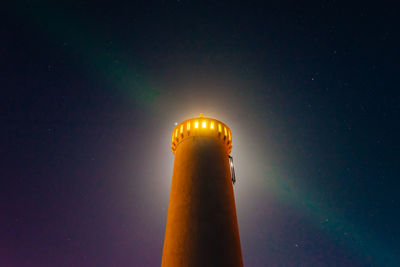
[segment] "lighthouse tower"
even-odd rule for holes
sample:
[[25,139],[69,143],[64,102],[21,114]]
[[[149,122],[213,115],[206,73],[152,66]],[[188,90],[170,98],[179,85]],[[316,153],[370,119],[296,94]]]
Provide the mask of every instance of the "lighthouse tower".
[[175,155],[168,214],[161,266],[166,267],[228,266],[232,267],[243,266],[232,181],[231,169],[229,155],[232,149],[232,134],[228,126],[217,120],[203,117],[201,113],[200,117],[187,120],[177,125],[172,132],[172,151]]

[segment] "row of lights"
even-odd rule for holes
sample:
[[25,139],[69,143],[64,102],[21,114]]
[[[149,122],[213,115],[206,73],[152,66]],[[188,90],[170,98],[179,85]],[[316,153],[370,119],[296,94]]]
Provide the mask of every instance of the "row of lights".
[[[175,131],[175,138],[178,138],[178,130],[180,130],[180,134],[183,134],[184,126],[184,124],[183,123],[180,127],[180,129],[177,128]],[[230,131],[227,131],[227,129],[224,125],[223,130],[224,128],[224,136],[228,136],[229,141],[231,141],[231,135]],[[207,120],[206,122],[205,120],[201,122],[201,128],[207,129]],[[190,121],[186,123],[186,130],[189,132],[191,128],[191,123]],[[197,129],[199,128],[199,121],[195,121],[194,124],[194,128]],[[222,133],[222,126],[219,122],[218,124],[218,132],[221,133]],[[214,130],[214,122],[210,122],[210,130]],[[172,135],[172,142],[174,138],[174,132]]]

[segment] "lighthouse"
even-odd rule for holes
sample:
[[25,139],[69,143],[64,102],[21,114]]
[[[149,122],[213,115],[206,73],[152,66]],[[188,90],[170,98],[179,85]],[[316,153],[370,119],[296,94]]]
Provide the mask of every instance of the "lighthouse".
[[228,266],[232,267],[243,266],[233,188],[234,176],[233,167],[230,155],[232,148],[232,134],[230,128],[225,124],[215,119],[203,117],[202,113],[199,117],[190,119],[180,123],[173,129],[171,141],[171,149],[175,156],[165,236],[161,267],[167,267]]

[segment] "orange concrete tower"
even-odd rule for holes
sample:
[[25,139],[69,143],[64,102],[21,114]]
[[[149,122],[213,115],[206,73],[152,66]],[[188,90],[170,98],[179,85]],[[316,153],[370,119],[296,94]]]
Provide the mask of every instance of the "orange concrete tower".
[[229,267],[243,266],[232,181],[229,159],[229,155],[232,149],[232,135],[228,126],[217,120],[203,117],[201,113],[200,117],[187,120],[177,125],[172,132],[172,150],[175,155],[173,174],[162,260],[161,267],[231,266]]

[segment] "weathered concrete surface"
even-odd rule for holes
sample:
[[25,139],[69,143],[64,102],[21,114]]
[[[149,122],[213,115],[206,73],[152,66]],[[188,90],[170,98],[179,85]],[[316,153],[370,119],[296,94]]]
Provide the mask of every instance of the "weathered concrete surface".
[[243,266],[234,197],[227,151],[225,146],[218,138],[190,136],[186,138],[176,149],[171,191],[161,267],[231,266]]

